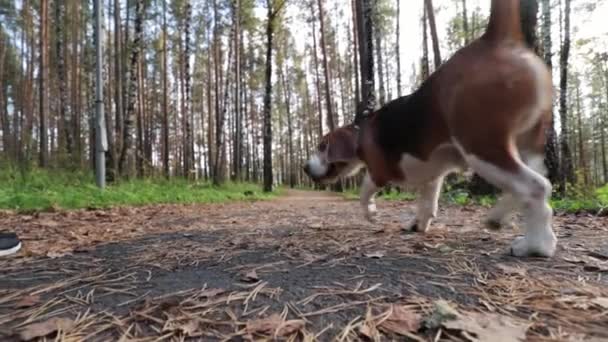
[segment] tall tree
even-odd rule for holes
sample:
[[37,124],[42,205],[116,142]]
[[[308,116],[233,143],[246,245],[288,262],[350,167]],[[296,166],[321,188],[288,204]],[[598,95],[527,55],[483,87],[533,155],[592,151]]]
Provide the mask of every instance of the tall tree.
[[434,60],[435,69],[439,68],[442,62],[437,31],[435,19],[435,12],[432,0],[425,0],[425,6],[428,19],[428,23],[430,28],[433,48]]
[[421,75],[422,81],[429,77],[430,73],[429,59],[428,42],[428,24],[427,26],[428,19],[428,11],[426,6],[423,6],[422,25],[422,35],[423,33],[422,41],[422,46],[423,52],[422,50],[421,65]]
[[[560,163],[559,156],[557,139],[557,135],[555,127],[555,122],[552,109],[552,118],[550,127],[547,128],[546,136],[547,142],[545,148],[545,166],[546,164],[549,179],[553,184],[557,184],[559,180]],[[541,0],[542,10],[542,41],[543,59],[551,72],[553,69],[552,56],[553,58],[551,28],[552,24],[551,13],[551,0]]]
[[47,123],[48,101],[48,91],[46,82],[47,76],[47,67],[48,57],[47,53],[48,41],[48,0],[40,0],[40,34],[39,43],[40,47],[39,90],[40,94],[39,103],[39,137],[40,141],[39,152],[39,165],[42,167],[48,167],[48,138]]
[[162,111],[163,115],[162,126],[162,148],[163,170],[165,177],[169,178],[170,174],[169,156],[170,152],[169,145],[169,124],[168,91],[167,41],[167,20],[166,16],[167,10],[167,0],[163,0],[163,16],[162,39],[162,86],[163,90],[162,101]]
[[[378,86],[379,84],[378,93],[379,105],[382,106],[386,103],[386,93],[384,75],[384,70],[382,42],[382,33],[380,29],[376,26],[374,30],[376,60],[377,64],[378,80]],[[374,11],[375,21],[374,19],[375,24],[380,22],[379,4],[378,0],[375,1]]]
[[566,184],[574,181],[574,175],[572,155],[569,145],[569,132],[568,107],[568,73],[570,50],[570,26],[571,4],[571,0],[565,0],[564,17],[564,37],[560,54],[560,106],[559,110],[561,129],[560,140],[561,160],[560,185],[559,190],[563,196],[566,190]]
[[397,97],[401,97],[402,84],[401,75],[401,69],[400,46],[400,6],[401,0],[396,0],[396,14],[395,19],[396,17],[395,40],[395,51],[397,67],[397,73],[396,77],[397,85]]
[[185,95],[182,99],[183,103],[183,110],[182,114],[184,125],[184,132],[183,159],[184,175],[189,178],[194,162],[194,157],[192,131],[190,116],[191,89],[190,88],[190,43],[191,27],[192,7],[190,1],[186,0],[185,7],[184,36],[184,53],[182,57],[184,84],[184,91]]
[[374,91],[374,69],[373,48],[373,33],[374,29],[373,24],[373,14],[371,0],[357,1],[355,7],[356,11],[357,29],[357,36],[359,43],[359,63],[361,79],[361,103],[357,104],[358,106],[355,119],[355,125],[363,119],[374,111],[376,105]]
[[464,38],[465,44],[469,44],[470,40],[471,40],[470,35],[468,18],[467,7],[467,0],[462,0],[462,23]]
[[263,190],[266,192],[271,192],[273,188],[272,150],[272,109],[271,105],[272,91],[272,63],[273,41],[275,29],[275,22],[286,0],[266,0],[267,10],[266,37],[266,51],[265,74],[265,89],[263,103]]
[[241,97],[241,52],[240,47],[242,43],[241,34],[241,0],[235,0],[234,5],[234,23],[235,27],[234,38],[234,47],[235,61],[234,65],[235,79],[234,97],[235,101],[234,107],[235,119],[235,129],[233,153],[233,175],[234,173],[233,180],[241,180],[242,147],[243,143],[242,136]]
[[61,134],[59,134],[59,138],[64,142],[60,144],[60,149],[64,149],[68,156],[71,157],[73,144],[71,130],[71,124],[69,121],[67,111],[66,73],[65,56],[64,47],[65,49],[64,23],[62,22],[65,15],[65,2],[57,1],[54,3],[55,7],[55,39],[56,65],[57,77],[59,96],[59,106],[58,106],[60,122]]
[[127,113],[124,118],[123,135],[123,144],[120,155],[119,162],[119,171],[122,176],[128,174],[128,162],[134,161],[133,130],[133,125],[135,121],[138,84],[138,74],[137,69],[143,36],[142,25],[144,13],[144,0],[135,0],[135,8],[136,14],[135,18],[134,37],[132,44],[130,65],[129,96],[128,98]]
[[[122,117],[124,112],[123,99],[123,61],[122,32],[121,9],[119,0],[114,0],[114,69],[115,73],[114,84],[114,90],[115,118],[114,123],[115,127],[114,156],[118,156],[122,147],[123,129],[123,119]],[[118,172],[115,168],[114,173]],[[117,164],[112,166],[116,168]]]
[[324,17],[323,0],[317,0],[319,12],[321,47],[323,60],[324,76],[325,80],[324,87],[326,101],[327,117],[327,122],[329,130],[333,131],[335,128],[334,116],[332,102],[330,69],[328,65],[327,48],[326,43]]

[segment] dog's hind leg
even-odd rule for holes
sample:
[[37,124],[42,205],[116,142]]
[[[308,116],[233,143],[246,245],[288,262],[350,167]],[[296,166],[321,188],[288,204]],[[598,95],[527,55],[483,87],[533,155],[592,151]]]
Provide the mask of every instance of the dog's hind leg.
[[420,232],[426,232],[429,228],[432,221],[437,215],[438,207],[438,202],[444,178],[444,176],[441,176],[421,186],[418,200],[417,201],[417,209],[416,218],[405,229]]
[[510,193],[520,205],[524,220],[525,236],[516,239],[511,246],[511,254],[518,256],[539,256],[550,257],[554,255],[556,249],[557,239],[552,229],[552,210],[548,203],[551,192],[551,184],[546,178],[522,162],[518,155],[514,154],[514,144],[507,139],[497,139],[492,142],[481,145],[470,140],[466,146],[458,145],[467,162],[474,171],[489,182],[500,188],[506,193]]
[[360,202],[364,212],[365,218],[371,222],[373,222],[377,211],[375,200],[375,195],[379,189],[372,179],[369,173],[366,174],[361,185],[360,196]]

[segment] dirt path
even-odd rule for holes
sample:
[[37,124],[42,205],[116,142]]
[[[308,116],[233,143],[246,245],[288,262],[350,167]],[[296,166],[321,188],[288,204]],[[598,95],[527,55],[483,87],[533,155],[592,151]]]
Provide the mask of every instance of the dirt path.
[[[26,250],[18,256],[0,260],[0,340],[7,341],[53,333],[57,326],[64,326],[60,341],[157,340],[234,340],[265,338],[330,341],[335,340],[467,340],[466,336],[475,336],[482,341],[512,341],[499,336],[526,336],[530,340],[608,340],[608,219],[585,216],[556,216],[556,230],[561,242],[558,254],[553,260],[511,258],[504,251],[518,231],[487,232],[480,227],[485,208],[443,206],[433,230],[425,236],[401,232],[400,227],[415,213],[412,202],[379,202],[378,224],[364,222],[358,204],[328,193],[293,191],[274,201],[211,205],[169,206],[41,214],[33,216],[5,214],[0,217],[0,227],[14,227],[25,240]],[[457,316],[449,317],[453,308]]]

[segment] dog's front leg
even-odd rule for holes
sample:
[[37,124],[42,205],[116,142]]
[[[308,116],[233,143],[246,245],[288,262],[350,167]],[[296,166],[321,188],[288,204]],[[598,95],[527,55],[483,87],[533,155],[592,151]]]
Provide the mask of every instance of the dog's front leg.
[[360,202],[363,208],[365,218],[372,223],[377,212],[375,201],[375,195],[378,190],[378,188],[371,178],[369,171],[365,176],[362,183],[360,193]]
[[421,186],[419,197],[417,201],[417,211],[416,218],[407,226],[407,230],[410,230],[420,232],[426,232],[430,225],[432,219],[436,217],[438,208],[438,202],[444,177],[440,177]]

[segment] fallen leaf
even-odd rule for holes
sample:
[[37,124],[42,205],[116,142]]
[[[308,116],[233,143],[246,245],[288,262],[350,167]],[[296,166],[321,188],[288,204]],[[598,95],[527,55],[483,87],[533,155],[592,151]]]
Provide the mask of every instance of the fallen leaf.
[[54,228],[59,226],[60,224],[57,222],[53,220],[47,219],[45,219],[38,222],[38,225],[45,227]]
[[527,272],[526,269],[521,268],[519,267],[502,264],[498,263],[500,264],[496,264],[496,267],[503,273],[507,275],[515,275],[526,276]]
[[303,320],[292,320],[284,321],[278,314],[274,314],[266,318],[256,320],[248,321],[246,325],[246,330],[249,335],[261,335],[277,337],[283,337],[288,336],[300,330],[304,327],[305,323]]
[[19,333],[19,338],[23,341],[29,341],[33,339],[38,338],[44,337],[59,331],[66,331],[70,330],[74,326],[74,322],[72,319],[61,317],[55,317],[48,320],[41,322],[30,324],[21,329]]
[[259,281],[259,277],[256,272],[255,269],[244,274],[240,279],[246,282],[255,282]]
[[47,252],[46,256],[52,259],[60,258],[70,254],[70,251],[50,251],[48,252]]
[[207,289],[200,292],[199,297],[209,298],[214,297],[218,295],[226,292],[226,290],[218,288],[214,288],[210,289]]
[[448,302],[443,300],[438,301],[434,302],[434,309],[431,315],[425,320],[425,324],[428,328],[433,329],[440,327],[442,323],[448,320],[456,319],[458,317],[458,313]]
[[592,299],[592,303],[593,303],[603,308],[604,309],[608,309],[608,298],[606,297],[600,297]]
[[382,251],[377,251],[375,252],[364,254],[365,257],[370,258],[379,259],[384,257],[385,255],[386,254]]
[[479,341],[508,342],[520,342],[526,340],[526,332],[529,326],[518,324],[506,316],[486,313],[472,313],[460,314],[456,319],[448,320],[442,323],[442,327],[452,330],[457,330],[463,332],[468,339],[474,342]]
[[421,325],[421,316],[415,312],[412,311],[403,306],[391,306],[391,312],[387,319],[380,323],[379,328],[384,331],[400,335],[407,336],[418,331]]
[[368,308],[365,319],[363,323],[359,328],[359,333],[364,336],[368,339],[372,341],[377,341],[380,339],[379,332],[377,328],[377,323],[372,314],[371,308]]
[[323,224],[319,222],[312,222],[314,223],[309,223],[308,226],[310,228],[318,229],[323,227]]
[[39,295],[27,295],[23,297],[17,302],[16,303],[14,307],[15,309],[19,309],[28,308],[34,306],[39,303],[41,299]]

